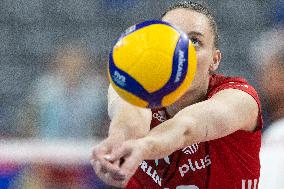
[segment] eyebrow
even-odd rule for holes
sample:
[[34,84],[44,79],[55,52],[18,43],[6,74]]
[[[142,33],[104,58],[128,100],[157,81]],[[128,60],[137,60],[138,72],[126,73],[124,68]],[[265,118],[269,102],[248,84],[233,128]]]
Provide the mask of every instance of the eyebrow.
[[205,37],[204,34],[200,33],[202,32],[190,31],[192,32],[188,32],[187,35],[190,36],[198,36]]

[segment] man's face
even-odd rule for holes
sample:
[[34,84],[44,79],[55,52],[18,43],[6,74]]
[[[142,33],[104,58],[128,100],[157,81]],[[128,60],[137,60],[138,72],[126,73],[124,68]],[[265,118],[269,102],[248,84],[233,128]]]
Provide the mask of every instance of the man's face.
[[214,46],[214,36],[207,17],[204,15],[188,9],[179,8],[170,11],[164,16],[162,20],[170,23],[178,27],[182,30],[187,33],[195,47],[197,56],[197,61],[198,61],[196,74],[193,82],[189,90],[194,90],[200,87],[207,90],[209,77],[209,70],[214,71],[218,67],[212,67],[214,62],[214,58],[216,58],[216,50]]
[[284,89],[284,69],[283,67],[277,58],[273,57],[267,59],[267,63],[262,66],[262,72],[259,76],[259,83],[262,90],[266,97],[271,101],[278,103],[283,99]]

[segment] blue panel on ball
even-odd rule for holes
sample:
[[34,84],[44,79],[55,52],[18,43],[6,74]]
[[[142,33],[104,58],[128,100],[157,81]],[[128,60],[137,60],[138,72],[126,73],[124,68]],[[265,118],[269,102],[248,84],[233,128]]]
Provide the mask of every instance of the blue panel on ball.
[[172,25],[167,22],[159,20],[147,20],[149,21],[145,21],[136,25],[136,30],[138,30],[147,26],[155,24],[162,24],[167,25],[173,27]]
[[160,20],[147,20],[149,21],[145,21],[143,22],[133,26],[132,25],[133,29],[134,27],[135,26],[135,31],[136,30],[138,30],[147,26],[154,24],[161,24],[169,26],[173,28],[179,32],[183,37],[184,38],[188,38],[185,32],[184,32],[179,28],[167,22]]
[[162,107],[162,101],[160,99],[157,101],[153,100],[149,100],[148,103],[147,109],[148,108],[153,108]]
[[129,92],[147,102],[150,95],[144,88],[141,84],[140,84],[128,74],[120,69],[114,64],[113,56],[113,52],[112,50],[109,56],[109,68],[110,76],[112,80],[119,88],[123,89],[128,92]]
[[130,34],[147,26],[155,24],[162,24],[167,25],[173,28],[179,32],[183,38],[188,38],[186,34],[182,30],[175,26],[167,22],[159,20],[149,20],[145,21],[136,25],[134,25],[130,27],[116,40],[115,39],[115,44],[119,41],[126,36]]
[[181,84],[184,80],[186,76],[188,68],[188,51],[189,41],[187,37],[182,35],[177,43],[173,58],[173,63],[171,76],[169,80],[165,85],[164,87],[159,90],[152,93],[151,92],[151,97],[150,102],[161,102],[163,97],[177,89]]

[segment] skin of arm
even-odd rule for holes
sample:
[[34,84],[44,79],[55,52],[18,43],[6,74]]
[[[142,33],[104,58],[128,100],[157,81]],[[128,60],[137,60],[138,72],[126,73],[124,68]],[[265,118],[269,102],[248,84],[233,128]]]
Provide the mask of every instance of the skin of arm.
[[150,125],[152,117],[151,109],[142,108],[132,105],[125,101],[120,97],[118,95],[110,84],[108,91],[108,113],[111,120],[109,131],[109,138],[120,138],[120,140],[137,139],[143,137],[149,133],[150,129]]
[[94,147],[91,159],[91,163],[93,166],[97,176],[105,182],[111,184],[115,186],[120,186],[120,181],[124,179],[124,176],[119,173],[119,167],[120,161],[118,160],[110,162],[106,161],[105,157],[120,147],[124,141],[132,140],[141,138],[148,134],[150,130],[150,125],[152,117],[152,113],[150,109],[140,108],[132,105],[121,99],[112,87],[113,86],[109,86],[108,95],[108,113],[111,120],[108,137],[101,142],[101,143]]
[[144,151],[143,155],[144,159],[155,159],[162,158],[177,150],[196,143],[212,140],[226,136],[238,130],[243,130],[251,132],[255,130],[257,124],[258,110],[257,102],[248,94],[240,90],[232,89],[226,89],[219,92],[209,99],[202,102],[191,105],[178,112],[173,118],[163,123],[151,130],[147,136],[136,141],[148,147]]

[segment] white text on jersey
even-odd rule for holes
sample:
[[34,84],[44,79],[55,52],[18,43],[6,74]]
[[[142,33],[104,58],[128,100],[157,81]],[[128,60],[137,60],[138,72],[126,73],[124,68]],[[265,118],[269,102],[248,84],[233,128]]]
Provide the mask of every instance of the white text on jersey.
[[190,170],[194,172],[194,171],[203,169],[210,165],[211,163],[211,161],[209,155],[206,155],[204,159],[200,159],[200,161],[191,162],[193,161],[190,159],[188,159],[188,164],[183,164],[183,165],[179,167],[179,170],[181,177],[185,177],[183,176],[190,171]]

